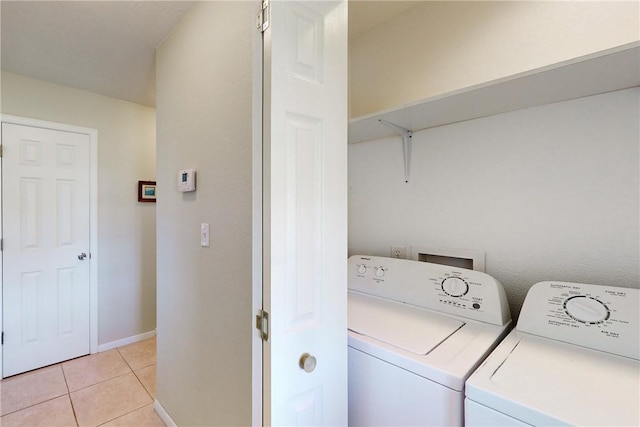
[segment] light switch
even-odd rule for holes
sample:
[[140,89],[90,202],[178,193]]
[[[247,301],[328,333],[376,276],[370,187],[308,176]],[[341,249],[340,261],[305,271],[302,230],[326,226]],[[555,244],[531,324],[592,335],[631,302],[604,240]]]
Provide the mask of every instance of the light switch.
[[210,230],[209,223],[201,223],[201,241],[200,243],[202,247],[209,247],[210,245]]

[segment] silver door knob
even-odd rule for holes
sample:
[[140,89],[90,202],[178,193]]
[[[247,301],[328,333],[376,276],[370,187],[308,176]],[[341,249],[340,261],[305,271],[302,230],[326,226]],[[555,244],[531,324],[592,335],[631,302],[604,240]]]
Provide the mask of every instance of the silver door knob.
[[84,260],[87,256],[87,254],[83,252],[83,253],[80,254],[76,257],[80,260]]
[[300,368],[304,370],[305,372],[310,373],[314,370],[317,364],[317,361],[315,357],[307,353],[305,353],[300,357],[299,364]]

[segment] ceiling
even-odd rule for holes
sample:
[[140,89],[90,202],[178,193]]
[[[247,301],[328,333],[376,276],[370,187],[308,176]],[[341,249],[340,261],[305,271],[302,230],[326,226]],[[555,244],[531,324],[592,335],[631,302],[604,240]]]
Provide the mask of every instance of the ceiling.
[[[0,4],[1,54],[2,70],[36,79],[76,88],[148,106],[155,106],[155,50],[188,12],[195,2],[188,1],[13,1],[2,0]],[[366,32],[375,26],[400,14],[418,3],[414,1],[360,1],[349,2],[349,36],[350,40]]]
[[0,2],[1,24],[1,62],[2,70],[62,85],[86,90],[96,93],[149,106],[155,106],[155,49],[193,6],[193,2],[171,1],[7,1]]

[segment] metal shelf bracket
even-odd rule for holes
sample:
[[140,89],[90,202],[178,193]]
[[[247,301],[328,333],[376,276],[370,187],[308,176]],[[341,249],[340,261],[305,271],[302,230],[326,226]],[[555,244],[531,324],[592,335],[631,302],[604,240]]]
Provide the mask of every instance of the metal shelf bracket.
[[387,121],[383,119],[379,119],[379,122],[397,131],[403,140],[404,167],[405,175],[405,183],[409,183],[410,172],[411,156],[412,140],[413,132],[409,130],[395,124]]

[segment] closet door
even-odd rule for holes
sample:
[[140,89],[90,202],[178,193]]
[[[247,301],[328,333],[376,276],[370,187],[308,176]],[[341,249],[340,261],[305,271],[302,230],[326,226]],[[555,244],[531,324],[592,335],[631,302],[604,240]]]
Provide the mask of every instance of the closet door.
[[9,376],[90,353],[90,137],[84,134],[13,124],[2,123],[3,156],[2,160],[3,296],[3,377]]
[[270,315],[270,336],[263,346],[264,366],[264,425],[347,425],[347,161],[347,2],[274,1],[270,3],[269,27],[264,34],[264,226],[264,308]]

